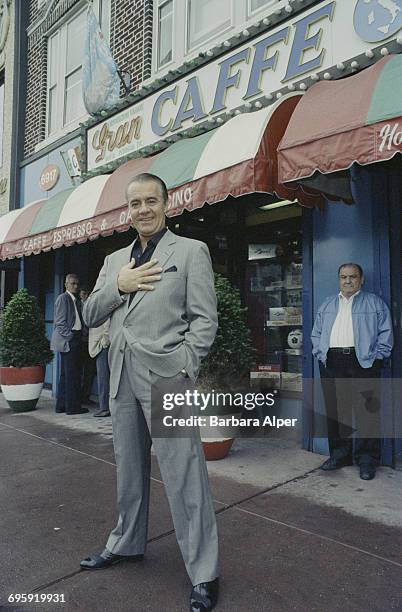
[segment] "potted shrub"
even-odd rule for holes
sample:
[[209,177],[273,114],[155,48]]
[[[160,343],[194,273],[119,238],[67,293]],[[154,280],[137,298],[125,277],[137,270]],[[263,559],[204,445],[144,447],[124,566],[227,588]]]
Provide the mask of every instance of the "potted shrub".
[[0,383],[5,398],[12,409],[18,412],[23,412],[35,409],[43,386],[46,364],[52,360],[53,354],[49,348],[49,343],[45,334],[45,323],[35,298],[29,295],[26,289],[20,289],[9,301],[1,317],[0,324]]
[[[199,385],[201,389],[227,392],[231,392],[246,382],[248,385],[249,370],[253,360],[255,352],[251,342],[250,332],[245,320],[246,308],[242,307],[239,292],[225,277],[215,273],[215,287],[217,298],[218,320],[218,328],[215,340],[208,355],[203,362],[200,372]],[[210,437],[206,437],[204,429],[203,446],[205,455],[207,460],[223,459],[228,453],[234,441],[233,437],[226,434],[220,436],[218,432],[209,433]],[[222,406],[207,408],[203,415],[217,415],[230,414],[234,412],[233,408],[228,409]]]

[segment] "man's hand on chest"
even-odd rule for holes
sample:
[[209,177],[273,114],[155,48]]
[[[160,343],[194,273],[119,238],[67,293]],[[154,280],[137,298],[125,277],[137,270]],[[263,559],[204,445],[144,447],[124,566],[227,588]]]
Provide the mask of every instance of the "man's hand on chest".
[[152,283],[157,282],[161,279],[162,268],[156,266],[158,260],[154,259],[137,267],[136,268],[134,259],[122,267],[118,275],[118,288],[120,292],[128,294],[138,291],[151,291],[155,288]]

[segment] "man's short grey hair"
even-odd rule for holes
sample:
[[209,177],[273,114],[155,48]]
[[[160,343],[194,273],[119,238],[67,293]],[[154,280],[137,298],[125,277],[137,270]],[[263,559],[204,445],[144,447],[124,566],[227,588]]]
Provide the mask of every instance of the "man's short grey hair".
[[340,266],[338,270],[338,277],[340,276],[341,270],[345,267],[353,267],[357,269],[359,273],[360,278],[364,277],[363,276],[363,271],[362,267],[359,264],[351,262],[349,263],[344,263],[341,265]]
[[65,282],[68,282],[72,280],[76,280],[79,281],[79,276],[75,273],[68,273],[65,278]]
[[137,182],[147,182],[152,181],[158,184],[160,187],[164,201],[167,202],[168,200],[168,190],[165,182],[158,176],[151,173],[140,173],[132,178],[127,185],[126,190],[126,198],[127,196],[128,188],[132,183]]

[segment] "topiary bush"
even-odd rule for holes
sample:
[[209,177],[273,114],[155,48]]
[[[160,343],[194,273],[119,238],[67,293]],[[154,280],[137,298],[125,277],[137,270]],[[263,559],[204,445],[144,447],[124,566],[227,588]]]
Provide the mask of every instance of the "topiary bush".
[[218,322],[218,329],[214,343],[208,355],[203,362],[200,372],[200,378],[205,381],[218,387],[232,386],[248,376],[250,367],[255,357],[255,350],[252,345],[249,329],[245,320],[246,308],[242,307],[240,297],[240,292],[232,286],[229,280],[219,274],[215,274],[215,287],[217,298]]
[[53,354],[49,347],[49,343],[46,337],[44,319],[35,298],[29,295],[27,289],[20,289],[10,300],[5,308],[0,321],[0,365],[4,367],[29,367],[39,365],[44,366],[52,360]]

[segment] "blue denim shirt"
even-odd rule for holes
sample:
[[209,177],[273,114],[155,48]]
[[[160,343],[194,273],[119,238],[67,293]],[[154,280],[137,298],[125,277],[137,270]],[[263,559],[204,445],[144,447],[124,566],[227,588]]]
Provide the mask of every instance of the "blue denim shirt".
[[[353,298],[352,311],[352,319],[356,356],[362,368],[370,368],[373,364],[374,360],[388,358],[391,353],[393,345],[393,334],[391,317],[389,308],[380,297],[372,293],[361,291]],[[329,348],[330,334],[338,312],[339,295],[328,297],[318,310],[311,336],[313,347],[312,353],[317,359],[325,364]]]

